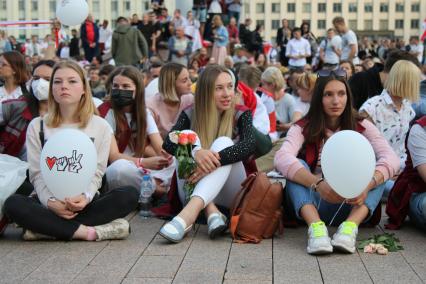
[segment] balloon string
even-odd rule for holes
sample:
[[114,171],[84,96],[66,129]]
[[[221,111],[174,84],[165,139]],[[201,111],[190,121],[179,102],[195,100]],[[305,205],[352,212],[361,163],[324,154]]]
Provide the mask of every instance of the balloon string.
[[338,209],[334,216],[333,217],[329,224],[329,226],[331,226],[335,218],[339,212],[343,205],[344,203],[345,205],[346,200],[346,198],[341,204]]

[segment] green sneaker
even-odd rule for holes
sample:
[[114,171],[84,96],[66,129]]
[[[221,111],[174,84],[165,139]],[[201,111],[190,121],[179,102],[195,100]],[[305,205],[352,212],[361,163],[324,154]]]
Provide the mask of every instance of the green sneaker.
[[313,223],[309,226],[308,233],[308,241],[307,252],[310,254],[328,254],[333,252],[333,248],[331,244],[327,228],[324,223],[324,222],[321,221]]
[[339,227],[337,231],[333,236],[331,243],[335,249],[336,248],[338,250],[349,253],[354,253],[356,249],[355,245],[358,232],[358,227],[354,222],[348,221],[344,221]]

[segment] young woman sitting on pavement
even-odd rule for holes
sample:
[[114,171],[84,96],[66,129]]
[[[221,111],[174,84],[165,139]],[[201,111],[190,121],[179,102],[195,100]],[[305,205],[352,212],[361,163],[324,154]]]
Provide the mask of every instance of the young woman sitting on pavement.
[[[109,189],[125,186],[131,186],[139,189],[143,176],[146,172],[141,170],[140,168],[151,170],[150,175],[158,178],[157,183],[158,194],[165,191],[161,184],[166,179],[160,170],[167,168],[172,163],[172,157],[166,153],[162,154],[162,148],[163,140],[160,135],[151,112],[145,108],[144,89],[142,74],[135,67],[129,66],[116,68],[111,74],[108,80],[111,88],[110,101],[105,102],[98,108],[101,116],[105,118],[112,128],[116,139],[112,141],[109,159],[111,163],[106,172],[107,181]],[[168,178],[169,180],[173,172],[173,168],[169,171]]]
[[[197,82],[194,105],[181,113],[177,122],[171,131],[190,129],[197,133],[201,144],[193,149],[193,155],[197,165],[196,169],[186,182],[197,183],[188,203],[179,214],[161,228],[160,235],[172,242],[180,242],[190,229],[203,209],[207,219],[209,237],[214,238],[227,228],[226,219],[219,211],[216,204],[229,208],[240,188],[240,184],[247,176],[242,162],[248,158],[254,153],[255,145],[251,110],[235,105],[234,83],[232,77],[227,69],[218,65],[210,65],[202,72]],[[163,148],[171,154],[175,154],[177,148],[167,136]],[[183,204],[186,195],[183,190],[183,180],[178,180],[178,186],[179,196]]]
[[[384,182],[394,175],[399,169],[399,159],[378,130],[370,121],[360,118],[352,107],[352,97],[345,77],[345,73],[341,68],[335,71],[320,70],[319,77],[315,85],[310,109],[306,116],[291,127],[281,149],[277,153],[275,159],[275,166],[287,179],[286,193],[288,205],[293,208],[298,219],[304,220],[309,227],[307,252],[311,254],[318,254],[331,253],[333,248],[354,254],[357,234],[359,225],[370,218],[378,205],[382,196],[384,188]],[[372,146],[376,155],[376,168],[373,178],[365,190],[356,198],[345,200],[335,192],[327,182],[321,178],[321,154],[322,148],[327,139],[340,130],[351,130],[358,131],[368,139]],[[341,224],[331,241],[325,224],[331,222],[335,216],[333,224]],[[342,202],[346,203],[338,210]]]
[[[129,223],[123,218],[129,213],[136,208],[139,195],[137,189],[130,187],[118,188],[103,195],[98,194],[107,164],[111,141],[114,137],[111,128],[105,120],[96,115],[97,112],[92,99],[90,88],[82,68],[75,61],[63,61],[54,66],[49,89],[48,112],[43,118],[39,117],[33,120],[28,127],[26,144],[28,156],[30,180],[36,190],[36,196],[30,197],[17,194],[13,195],[6,200],[4,206],[4,214],[26,230],[23,236],[24,240],[34,240],[48,236],[63,240],[79,239],[88,241],[126,238],[130,232]],[[62,200],[56,199],[46,185],[40,169],[40,156],[44,143],[39,136],[42,122],[43,126],[45,139],[49,139],[52,135],[65,128],[74,128],[82,131],[92,138],[97,152],[97,169],[89,187],[83,190],[82,194]]]

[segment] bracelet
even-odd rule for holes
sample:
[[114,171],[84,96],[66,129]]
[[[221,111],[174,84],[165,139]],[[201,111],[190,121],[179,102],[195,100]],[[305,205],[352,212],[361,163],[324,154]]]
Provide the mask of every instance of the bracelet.
[[315,191],[316,193],[317,191],[317,189],[320,183],[324,181],[324,178],[320,178],[316,183],[314,183],[310,186],[311,190]]
[[136,165],[138,168],[142,167],[142,163],[144,158],[142,158],[142,157],[138,159],[136,163]]

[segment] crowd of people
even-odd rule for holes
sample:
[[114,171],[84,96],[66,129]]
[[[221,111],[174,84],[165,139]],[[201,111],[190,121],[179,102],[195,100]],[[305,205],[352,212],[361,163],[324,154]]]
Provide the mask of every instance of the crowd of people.
[[[212,1],[199,0],[185,16],[177,9],[171,17],[159,1],[153,1],[153,10],[144,14],[141,21],[135,13],[131,18],[119,17],[112,32],[105,20],[99,28],[90,15],[70,39],[65,36],[57,47],[51,34],[40,44],[35,36],[27,43],[20,45],[0,32],[0,152],[29,162],[29,172],[26,181],[4,203],[0,234],[11,221],[24,228],[24,240],[51,238],[65,240],[78,239],[87,241],[126,238],[131,231],[124,216],[137,208],[142,178],[149,174],[155,182],[154,201],[166,203],[152,210],[158,216],[172,218],[158,233],[171,242],[180,242],[201,214],[205,214],[210,238],[215,238],[225,231],[228,223],[226,209],[230,208],[243,180],[253,171],[269,172],[275,169],[286,179],[284,205],[296,220],[308,224],[308,254],[322,254],[340,250],[354,254],[359,226],[365,224],[375,225],[380,221],[381,201],[387,199],[388,228],[400,228],[407,215],[421,230],[426,230],[426,74],[422,48],[417,37],[412,37],[408,46],[400,40],[383,39],[379,43],[366,37],[359,41],[341,17],[335,17],[322,42],[312,33],[308,22],[301,23],[301,27],[290,27],[286,18],[278,30],[275,45],[270,46],[262,40],[262,25],[250,31],[251,19],[240,24],[240,0]],[[92,138],[97,152],[97,169],[90,186],[77,196],[58,201],[47,186],[40,171],[40,155],[45,142],[55,133],[65,128],[78,128]],[[367,187],[358,197],[347,200],[338,195],[322,176],[321,151],[327,139],[340,130],[354,130],[366,137],[377,155],[374,175]],[[198,142],[191,151],[197,167],[186,180],[176,178],[176,145],[170,140],[169,132],[189,129],[198,134]],[[187,197],[183,188],[184,182],[196,185],[192,195]],[[336,234],[330,239],[326,225],[339,225]]]

